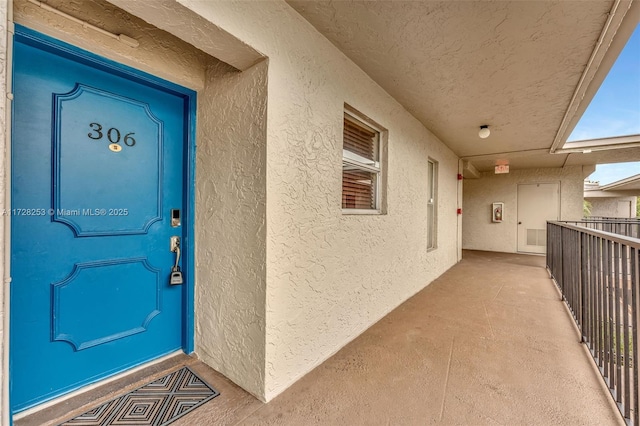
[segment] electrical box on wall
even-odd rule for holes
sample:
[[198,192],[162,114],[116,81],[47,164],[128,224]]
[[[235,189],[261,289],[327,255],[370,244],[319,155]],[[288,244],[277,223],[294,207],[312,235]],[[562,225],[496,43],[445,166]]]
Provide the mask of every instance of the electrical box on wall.
[[504,215],[504,203],[500,202],[494,202],[492,205],[492,222],[496,223],[500,223],[503,221]]

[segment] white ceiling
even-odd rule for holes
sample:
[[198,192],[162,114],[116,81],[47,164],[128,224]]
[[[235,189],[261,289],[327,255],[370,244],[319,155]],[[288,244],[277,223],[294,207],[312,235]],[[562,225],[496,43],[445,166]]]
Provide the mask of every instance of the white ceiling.
[[[584,73],[589,71],[588,64],[614,4],[613,0],[587,1],[313,1],[288,0],[289,4],[366,72],[460,157],[469,159],[479,171],[491,170],[498,161],[509,161],[512,168],[557,167],[566,164],[593,164],[596,155],[570,154],[548,154],[566,116],[573,126],[604,77],[595,78],[581,105],[570,103]],[[631,32],[619,31],[625,39],[612,44],[608,60],[602,60],[605,75]],[[478,137],[479,125],[490,125],[491,136],[485,140]],[[628,13],[624,19],[634,21],[632,31],[640,15]],[[640,146],[632,153],[640,161]],[[572,129],[560,133],[565,139]]]

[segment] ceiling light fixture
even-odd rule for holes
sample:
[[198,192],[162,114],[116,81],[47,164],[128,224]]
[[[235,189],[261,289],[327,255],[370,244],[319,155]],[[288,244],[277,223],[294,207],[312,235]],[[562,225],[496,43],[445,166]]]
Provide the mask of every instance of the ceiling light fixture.
[[488,137],[489,137],[490,133],[491,133],[489,127],[488,129],[488,125],[482,125],[481,127],[480,125],[480,130],[478,134],[480,138],[484,139]]

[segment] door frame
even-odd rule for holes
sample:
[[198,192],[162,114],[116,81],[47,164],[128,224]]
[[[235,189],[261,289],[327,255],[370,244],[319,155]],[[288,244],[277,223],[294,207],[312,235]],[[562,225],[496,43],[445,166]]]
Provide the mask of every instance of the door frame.
[[[194,351],[194,336],[195,240],[195,193],[196,113],[197,95],[195,91],[134,68],[106,58],[41,33],[21,25],[15,24],[15,33],[8,42],[12,49],[15,42],[25,43],[144,85],[181,97],[184,101],[183,113],[185,126],[183,138],[186,142],[184,147],[183,166],[184,185],[183,190],[182,236],[183,240],[182,267],[185,282],[182,286],[183,304],[182,335],[182,349],[187,355]],[[10,279],[5,279],[4,288],[5,299],[4,326],[5,331],[3,372],[4,380],[3,416],[12,422],[12,415],[10,407],[10,380],[9,361],[11,348],[9,342],[9,337],[11,330],[9,305],[11,301]],[[8,148],[5,161],[6,171],[7,194],[6,211],[12,211],[10,195],[13,187],[11,180],[11,148],[13,144],[12,133],[7,141]],[[11,277],[11,215],[5,215],[5,225],[10,233],[5,233],[4,247],[5,251],[5,276]],[[13,75],[13,56],[7,58],[11,71],[11,83]],[[11,110],[11,121],[15,119]],[[9,88],[13,94],[13,87]]]

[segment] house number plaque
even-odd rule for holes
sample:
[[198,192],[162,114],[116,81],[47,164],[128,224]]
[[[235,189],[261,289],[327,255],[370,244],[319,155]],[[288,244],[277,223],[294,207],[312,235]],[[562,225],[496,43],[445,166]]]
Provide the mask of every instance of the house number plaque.
[[[117,128],[113,127],[106,130],[106,139],[110,142],[109,149],[114,152],[121,152],[122,146],[118,144],[122,141],[126,146],[131,147],[135,146],[136,142],[135,137],[134,139],[135,132],[126,133],[123,138],[121,138],[122,132]],[[90,139],[98,141],[104,138],[105,132],[102,124],[93,122],[89,124],[91,131],[87,135]]]

